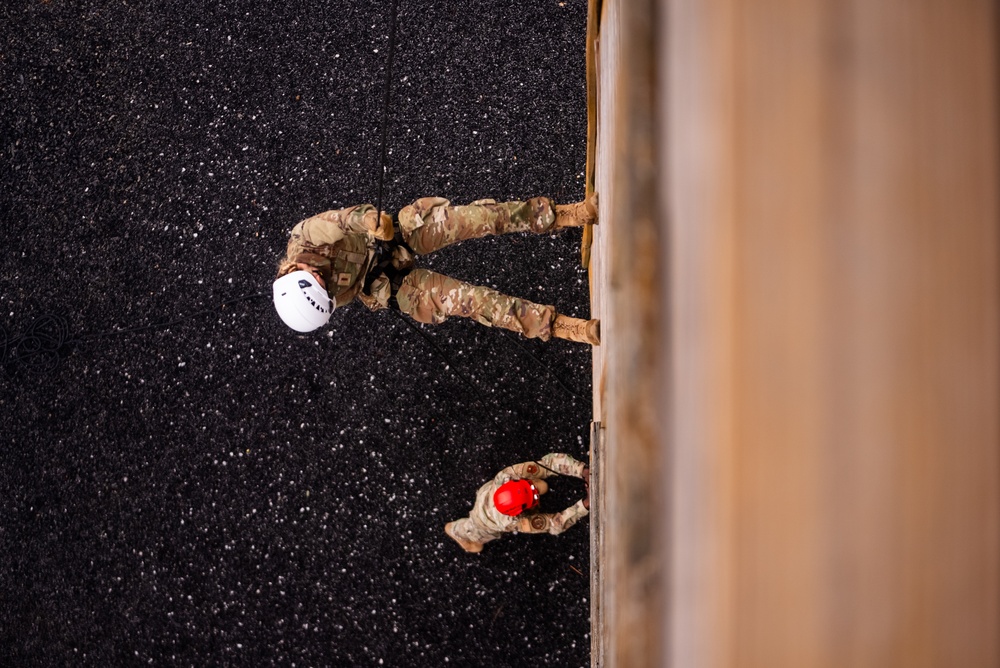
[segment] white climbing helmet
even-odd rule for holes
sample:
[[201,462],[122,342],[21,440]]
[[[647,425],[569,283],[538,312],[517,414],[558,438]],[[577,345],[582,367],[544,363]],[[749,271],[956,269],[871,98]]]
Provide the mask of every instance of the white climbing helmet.
[[326,324],[329,320],[335,308],[335,303],[310,272],[302,270],[298,270],[278,278],[273,284],[273,301],[278,314],[284,323],[298,332],[310,332]]

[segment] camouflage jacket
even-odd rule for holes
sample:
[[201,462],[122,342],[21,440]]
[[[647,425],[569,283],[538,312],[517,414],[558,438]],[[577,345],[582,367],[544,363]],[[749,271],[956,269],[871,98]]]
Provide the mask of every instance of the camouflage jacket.
[[515,517],[504,515],[497,510],[493,502],[494,493],[503,484],[514,479],[544,479],[556,474],[582,477],[586,465],[567,454],[549,453],[539,460],[526,462],[505,468],[496,475],[494,479],[484,485],[478,490],[475,505],[469,516],[472,521],[491,533],[517,532],[559,534],[575,524],[580,519],[588,515],[589,510],[584,507],[582,499],[572,506],[558,513],[550,514],[531,511]]
[[292,261],[304,263],[315,267],[326,283],[328,293],[338,306],[343,306],[359,295],[363,287],[365,278],[374,257],[374,233],[377,227],[375,207],[369,204],[363,204],[342,209],[327,211],[300,222],[292,229],[285,257]]

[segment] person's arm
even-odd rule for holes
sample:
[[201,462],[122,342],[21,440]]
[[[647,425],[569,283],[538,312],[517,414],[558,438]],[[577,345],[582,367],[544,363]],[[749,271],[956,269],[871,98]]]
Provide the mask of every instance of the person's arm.
[[559,513],[551,514],[540,513],[518,518],[517,531],[524,533],[548,533],[554,535],[560,534],[577,523],[581,518],[585,517],[590,513],[583,499]]
[[512,479],[536,479],[547,478],[555,473],[545,468],[535,461],[529,461],[507,467],[498,473],[493,480],[495,484],[500,485]]
[[301,233],[304,240],[313,245],[332,245],[348,234],[359,234],[384,240],[392,239],[394,232],[391,216],[384,211],[381,215],[382,224],[377,223],[375,208],[369,204],[363,204],[340,209],[330,210],[314,215],[301,223]]
[[340,215],[341,226],[344,232],[351,233],[360,233],[367,234],[377,239],[389,241],[394,237],[394,227],[390,213],[382,211],[380,218],[376,217],[377,212],[374,206],[370,204],[363,204],[341,210]]
[[586,465],[567,454],[559,453],[549,453],[539,460],[525,462],[507,467],[501,471],[495,476],[494,481],[498,485],[515,478],[526,479],[544,479],[556,474],[583,478],[583,472],[588,469]]
[[540,459],[537,463],[543,465],[544,469],[548,475],[557,474],[583,478],[584,471],[587,470],[587,465],[568,454],[560,453],[549,453]]

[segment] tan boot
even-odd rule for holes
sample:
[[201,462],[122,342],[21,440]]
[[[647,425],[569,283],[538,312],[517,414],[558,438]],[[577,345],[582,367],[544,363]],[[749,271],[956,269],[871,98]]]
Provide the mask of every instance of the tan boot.
[[591,197],[584,201],[562,205],[556,205],[556,219],[553,225],[553,230],[558,230],[573,227],[580,227],[584,225],[598,223],[598,196],[595,192]]
[[457,536],[453,531],[453,529],[455,522],[449,522],[444,526],[445,533],[463,548],[466,552],[473,553],[477,553],[481,552],[484,544],[465,540]]
[[600,321],[596,319],[588,320],[569,317],[561,314],[556,316],[552,326],[552,336],[572,341],[594,345],[600,345]]

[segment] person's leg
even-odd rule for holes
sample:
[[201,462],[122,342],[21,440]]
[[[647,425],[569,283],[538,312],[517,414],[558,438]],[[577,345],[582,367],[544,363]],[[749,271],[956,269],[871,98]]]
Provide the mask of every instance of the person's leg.
[[398,215],[399,228],[407,244],[418,254],[425,254],[460,241],[487,236],[518,232],[548,233],[556,230],[556,210],[551,200],[544,197],[537,197],[524,201],[497,203],[490,200],[481,200],[468,205],[452,206],[447,199],[430,197],[419,199],[402,209]]
[[540,338],[547,341],[552,335],[552,326],[557,314],[553,306],[541,305],[525,300],[509,296],[487,287],[474,285],[424,269],[419,268],[412,271],[404,280],[396,296],[400,310],[419,322],[437,324],[444,322],[449,316],[468,317],[488,326],[498,327],[519,333],[528,338]]
[[499,536],[484,530],[469,518],[467,517],[456,521],[447,523],[444,529],[447,535],[460,545],[465,551],[475,553],[481,552],[484,544],[493,540]]

